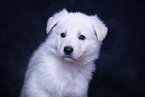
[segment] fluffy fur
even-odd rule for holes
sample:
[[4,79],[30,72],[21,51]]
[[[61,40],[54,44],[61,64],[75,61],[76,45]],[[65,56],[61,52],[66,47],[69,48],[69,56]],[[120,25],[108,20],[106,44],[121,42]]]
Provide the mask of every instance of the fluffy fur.
[[[78,12],[74,13],[70,12],[70,13],[65,10],[65,9],[57,13],[48,19],[47,25],[47,29],[46,30],[49,34],[45,42],[41,44],[37,50],[34,53],[32,57],[28,66],[28,70],[27,70],[23,87],[21,97],[85,97],[87,96],[88,84],[92,77],[91,78],[92,73],[95,69],[95,67],[94,60],[98,58],[100,48],[102,40],[104,39],[107,33],[107,28],[97,16],[88,16],[82,13]],[[72,51],[70,48],[67,48],[65,52],[65,47],[71,47]]]

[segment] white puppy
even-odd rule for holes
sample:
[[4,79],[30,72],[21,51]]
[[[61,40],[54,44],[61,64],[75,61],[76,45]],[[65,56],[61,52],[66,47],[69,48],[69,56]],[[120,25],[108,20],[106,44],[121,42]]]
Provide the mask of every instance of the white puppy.
[[21,97],[86,97],[87,95],[88,86],[89,82],[91,79],[92,73],[95,69],[95,67],[94,60],[98,58],[100,48],[102,40],[104,39],[107,33],[107,28],[96,15],[94,16],[88,16],[84,14],[79,12],[73,13],[72,12],[68,13],[67,10],[64,9],[53,16],[49,18],[47,25],[47,29],[46,29],[49,34],[45,42],[41,44],[39,48],[35,51],[31,59],[27,70],[23,87]]

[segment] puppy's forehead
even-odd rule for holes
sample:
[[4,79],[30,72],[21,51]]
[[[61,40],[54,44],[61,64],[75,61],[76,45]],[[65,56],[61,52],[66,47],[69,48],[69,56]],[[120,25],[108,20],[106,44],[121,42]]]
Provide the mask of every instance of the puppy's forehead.
[[64,22],[65,20],[69,22],[67,23],[72,23],[70,24],[76,23],[74,24],[79,23],[83,23],[90,24],[90,20],[88,16],[82,14],[76,13],[72,14],[74,13],[70,14],[65,18],[64,17]]
[[93,29],[92,24],[91,24],[89,16],[84,15],[84,14],[75,13],[71,13],[69,14],[60,21],[60,25],[64,28],[70,28],[71,30],[71,28],[75,29],[84,30],[88,30]]

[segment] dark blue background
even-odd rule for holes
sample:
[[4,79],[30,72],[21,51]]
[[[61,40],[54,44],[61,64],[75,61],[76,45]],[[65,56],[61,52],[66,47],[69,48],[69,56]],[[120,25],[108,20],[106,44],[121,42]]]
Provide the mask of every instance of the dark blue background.
[[93,80],[91,81],[89,89],[89,97],[145,97],[145,2],[142,0],[0,0],[0,97],[19,97],[20,90],[22,86],[25,72],[27,67],[28,62],[32,53],[38,46],[41,43],[45,40],[47,35],[45,31],[47,19],[56,12],[64,8],[68,8],[68,11],[80,11],[89,14],[89,15],[97,13],[100,18],[105,22],[109,29],[108,35],[107,36],[103,43],[100,55],[100,59],[95,62],[97,66],[97,70],[94,74]]

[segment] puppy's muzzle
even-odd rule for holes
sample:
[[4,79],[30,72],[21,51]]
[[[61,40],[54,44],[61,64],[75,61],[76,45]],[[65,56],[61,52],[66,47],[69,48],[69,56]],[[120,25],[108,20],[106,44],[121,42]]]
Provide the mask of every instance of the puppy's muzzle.
[[64,47],[64,51],[65,55],[71,55],[73,52],[73,48],[69,46],[65,46],[67,47]]

